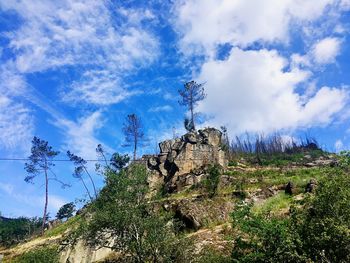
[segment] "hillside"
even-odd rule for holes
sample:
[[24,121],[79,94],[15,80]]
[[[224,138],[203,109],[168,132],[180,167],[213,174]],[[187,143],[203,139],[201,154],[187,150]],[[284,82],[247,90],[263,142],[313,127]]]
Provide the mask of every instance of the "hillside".
[[[283,260],[274,262],[286,262],[284,258],[290,258],[290,262],[320,262],[320,256],[307,251],[310,247],[294,248],[295,244],[303,243],[307,239],[295,240],[288,232],[296,216],[300,222],[309,217],[306,213],[311,205],[316,212],[318,202],[332,189],[342,183],[345,191],[333,194],[341,199],[334,199],[334,211],[336,215],[338,201],[342,204],[341,211],[347,212],[349,208],[344,206],[349,196],[349,180],[338,156],[325,152],[311,144],[305,145],[290,153],[285,152],[264,154],[259,155],[260,165],[256,162],[257,154],[241,153],[232,158],[225,152],[221,132],[211,128],[189,133],[180,138],[163,142],[160,146],[160,154],[145,157],[116,176],[106,173],[106,185],[95,202],[87,206],[80,214],[49,230],[43,236],[1,251],[5,255],[4,262],[32,262],[28,258],[37,258],[37,262],[46,257],[63,262],[264,262],[268,259]],[[336,253],[331,246],[329,254],[320,240],[320,251],[326,251],[325,258],[337,259],[331,262],[346,262],[347,256],[340,257],[346,250],[349,243],[349,231],[343,228],[350,222],[345,218],[340,226],[334,225],[341,235],[338,240],[342,241],[339,246],[344,250]],[[122,233],[135,223],[139,233],[144,233],[143,242],[148,246],[131,243],[132,238]],[[267,239],[273,248],[269,250],[268,246],[260,247]],[[142,248],[149,252],[142,253],[136,248]],[[124,242],[118,244],[118,235]],[[328,204],[322,204],[325,212]],[[120,248],[120,244],[131,247]],[[134,258],[133,253],[142,259]],[[126,228],[119,229],[121,224]],[[154,257],[149,255],[154,251]]]

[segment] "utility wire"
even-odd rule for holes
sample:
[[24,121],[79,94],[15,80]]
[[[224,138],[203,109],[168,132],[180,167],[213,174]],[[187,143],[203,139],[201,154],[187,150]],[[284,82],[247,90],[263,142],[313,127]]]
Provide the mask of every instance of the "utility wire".
[[[30,159],[26,158],[0,158],[0,161],[30,161]],[[67,159],[54,159],[50,160],[50,162],[72,162],[71,160]],[[104,162],[104,160],[99,160],[89,159],[91,160],[86,160],[84,161],[91,162]]]

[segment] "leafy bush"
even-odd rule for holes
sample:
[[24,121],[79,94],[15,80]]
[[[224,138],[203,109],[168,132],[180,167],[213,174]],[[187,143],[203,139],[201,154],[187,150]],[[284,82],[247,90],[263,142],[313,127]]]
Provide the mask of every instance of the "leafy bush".
[[298,237],[290,229],[288,220],[284,220],[272,218],[264,218],[263,215],[251,213],[251,206],[242,205],[238,208],[233,215],[233,225],[238,226],[241,232],[235,239],[235,244],[232,256],[233,262],[241,263],[262,262],[289,262],[293,263],[304,262],[305,258],[298,250]]
[[203,182],[203,184],[208,195],[211,198],[217,195],[219,180],[220,182],[220,176],[221,172],[220,171],[220,167],[217,165],[212,165],[214,166],[210,166],[207,171],[208,175],[208,176]]
[[[131,165],[128,169],[124,169],[117,173],[109,171],[106,178],[106,186],[102,189],[98,198],[91,206],[89,212],[91,215],[91,219],[79,229],[85,238],[90,244],[108,247],[117,252],[122,254],[125,259],[131,260],[131,262],[173,262],[175,258],[184,260],[186,250],[180,239],[176,238],[174,231],[175,224],[171,224],[171,218],[168,214],[159,212],[155,214],[147,199],[148,188],[147,179],[147,173],[145,167],[137,165]],[[106,241],[106,235],[118,238],[111,242]]]
[[57,248],[53,247],[44,247],[31,251],[27,252],[24,254],[16,258],[11,262],[15,263],[58,263],[59,261],[59,253]]
[[304,210],[297,209],[293,212],[292,221],[294,228],[299,234],[303,241],[302,246],[303,250],[309,255],[311,259],[317,262],[350,262],[350,199],[350,177],[347,175],[336,175],[325,180],[319,185],[314,198],[311,196],[309,202],[306,203]]
[[349,169],[350,165],[350,151],[341,151],[339,154],[339,164],[342,168]]
[[218,251],[210,247],[204,247],[201,252],[196,258],[194,262],[197,263],[228,263],[232,262],[232,261],[229,255],[225,254],[224,252]]
[[233,214],[233,223],[240,233],[236,238],[236,242],[232,256],[234,262],[345,262],[350,262],[350,208],[349,204],[350,200],[350,177],[342,174],[338,174],[321,181],[315,195],[309,195],[302,207],[299,205],[291,208],[291,218],[279,219],[261,214],[255,214],[251,212],[251,205],[244,204],[238,207]]
[[61,206],[57,213],[56,218],[60,220],[65,218],[68,219],[73,216],[73,214],[75,210],[75,206],[73,202],[72,202],[64,204],[62,207]]
[[0,245],[6,246],[10,246],[20,242],[29,237],[40,232],[42,221],[40,218],[28,218],[22,217],[13,219],[8,218],[0,217]]

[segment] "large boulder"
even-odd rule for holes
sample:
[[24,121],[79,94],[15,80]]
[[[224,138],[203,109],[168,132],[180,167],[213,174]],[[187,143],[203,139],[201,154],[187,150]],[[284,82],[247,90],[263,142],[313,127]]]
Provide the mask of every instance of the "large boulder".
[[197,132],[193,131],[186,134],[179,138],[171,140],[167,140],[159,144],[160,152],[158,156],[150,158],[148,162],[148,167],[152,172],[156,171],[160,176],[164,178],[165,189],[169,192],[174,192],[179,191],[192,185],[196,184],[202,180],[204,171],[207,166],[217,164],[224,168],[227,168],[227,159],[225,153],[221,148],[222,138],[222,133],[218,130],[214,128],[206,128]]

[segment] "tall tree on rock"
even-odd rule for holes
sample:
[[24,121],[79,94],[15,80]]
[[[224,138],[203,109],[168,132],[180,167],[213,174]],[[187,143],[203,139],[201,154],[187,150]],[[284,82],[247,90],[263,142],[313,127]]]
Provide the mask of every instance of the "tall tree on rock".
[[135,162],[137,155],[137,149],[140,144],[145,141],[145,135],[144,137],[143,126],[141,120],[136,114],[129,114],[131,115],[127,115],[126,120],[123,127],[123,131],[125,136],[125,142],[124,147],[128,147],[132,146],[133,148],[133,159]]
[[185,128],[188,130],[195,130],[195,114],[194,109],[198,102],[202,100],[206,97],[204,90],[203,84],[199,84],[194,81],[191,81],[184,84],[184,88],[178,91],[181,97],[179,104],[184,106],[187,107],[190,113],[190,119],[185,119]]
[[[43,215],[42,230],[42,234],[43,234],[47,218],[48,196],[48,192],[49,180],[53,179],[59,182],[64,186],[67,185],[58,180],[54,172],[50,169],[55,165],[53,162],[54,157],[60,153],[58,151],[54,151],[51,146],[49,146],[47,141],[42,140],[38,137],[34,137],[32,141],[31,155],[29,157],[30,162],[25,164],[25,169],[28,174],[25,178],[25,182],[29,183],[33,183],[34,178],[42,174],[44,175],[45,195],[45,202]],[[50,171],[54,176],[52,179],[48,176]]]

